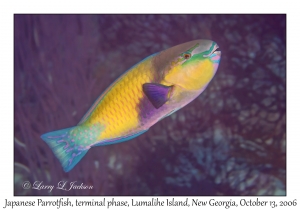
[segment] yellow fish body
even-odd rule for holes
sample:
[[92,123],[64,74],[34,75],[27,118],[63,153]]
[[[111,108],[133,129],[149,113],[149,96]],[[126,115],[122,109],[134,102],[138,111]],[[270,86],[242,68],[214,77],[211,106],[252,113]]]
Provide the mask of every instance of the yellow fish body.
[[208,40],[195,40],[168,49],[150,56],[146,58],[128,70],[112,84],[107,89],[96,101],[77,126],[47,133],[40,136],[50,147],[61,163],[65,171],[71,170],[81,159],[91,147],[117,143],[128,140],[140,135],[148,130],[154,124],[165,117],[170,115],[190,102],[198,96],[206,87],[216,73],[221,57],[221,52],[217,51],[218,46],[215,42]]

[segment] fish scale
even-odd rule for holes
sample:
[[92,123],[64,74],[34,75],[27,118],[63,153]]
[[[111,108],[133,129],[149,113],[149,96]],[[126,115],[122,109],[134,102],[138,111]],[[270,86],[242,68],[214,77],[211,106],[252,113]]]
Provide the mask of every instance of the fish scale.
[[[129,128],[134,129],[139,127],[139,119],[138,106],[140,99],[144,97],[142,90],[142,84],[149,82],[151,82],[145,71],[147,71],[145,66],[149,65],[150,60],[148,62],[141,64],[136,67],[134,71],[128,72],[126,79],[122,79],[115,84],[114,88],[108,91],[106,96],[102,100],[95,109],[94,111],[84,124],[93,124],[99,122],[107,128],[100,134],[99,139],[115,138],[123,135]],[[121,121],[120,114],[120,107],[122,107],[121,111],[123,116]],[[105,113],[110,113],[109,115],[105,115]],[[142,74],[139,72],[143,72]]]
[[70,171],[82,158],[91,147],[106,145],[123,142],[138,136],[145,132],[152,126],[159,121],[173,113],[192,101],[203,91],[216,73],[220,60],[221,52],[217,50],[218,46],[215,42],[208,40],[194,40],[151,55],[132,67],[111,84],[95,102],[82,119],[77,126],[47,133],[40,136],[48,145],[59,160],[65,171]]

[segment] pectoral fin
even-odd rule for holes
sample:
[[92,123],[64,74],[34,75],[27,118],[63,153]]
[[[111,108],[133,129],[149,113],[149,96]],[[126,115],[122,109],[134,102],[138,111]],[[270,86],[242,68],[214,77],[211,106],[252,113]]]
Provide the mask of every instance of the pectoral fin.
[[171,91],[173,86],[167,86],[159,84],[153,83],[146,83],[144,84],[143,85],[143,91],[147,97],[156,109],[157,109],[163,105],[169,100]]

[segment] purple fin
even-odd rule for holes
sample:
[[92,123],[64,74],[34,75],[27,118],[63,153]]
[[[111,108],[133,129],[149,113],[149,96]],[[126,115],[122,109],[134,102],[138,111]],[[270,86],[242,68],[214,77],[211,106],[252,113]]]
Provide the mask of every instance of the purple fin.
[[171,91],[173,86],[167,86],[159,84],[153,83],[147,83],[143,84],[143,91],[147,97],[156,109],[157,109],[167,102],[169,98],[170,92]]

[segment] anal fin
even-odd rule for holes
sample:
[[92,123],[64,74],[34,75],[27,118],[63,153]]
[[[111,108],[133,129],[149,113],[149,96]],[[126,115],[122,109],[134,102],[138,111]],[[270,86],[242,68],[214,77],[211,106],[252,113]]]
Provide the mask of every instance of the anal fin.
[[146,132],[148,130],[142,130],[144,131],[137,132],[137,133],[126,136],[121,137],[112,139],[103,140],[99,142],[95,143],[97,144],[92,145],[93,147],[96,146],[102,146],[114,144],[124,142],[132,139]]

